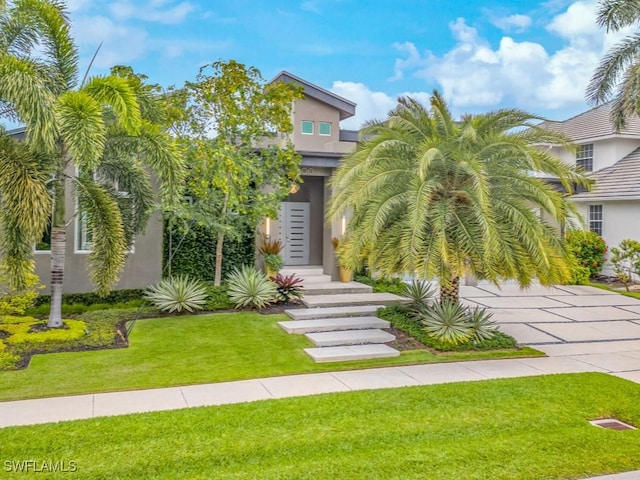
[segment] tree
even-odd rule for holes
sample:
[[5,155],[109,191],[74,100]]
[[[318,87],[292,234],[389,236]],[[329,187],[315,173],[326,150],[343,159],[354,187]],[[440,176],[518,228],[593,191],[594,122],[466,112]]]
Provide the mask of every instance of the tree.
[[[627,118],[633,115],[640,115],[640,32],[636,31],[612,47],[602,59],[592,77],[587,89],[587,98],[590,103],[596,105],[612,100],[611,116],[615,127],[618,131],[625,127]],[[606,32],[617,32],[626,27],[637,25],[640,21],[640,4],[634,1],[622,0],[600,0],[597,20],[598,26],[606,28]]]
[[175,131],[180,133],[189,168],[187,191],[193,202],[177,215],[212,229],[217,234],[214,284],[220,285],[221,281],[223,242],[227,236],[236,237],[243,222],[254,228],[264,216],[274,217],[281,201],[285,198],[293,184],[300,181],[299,172],[300,159],[288,137],[292,131],[291,114],[294,102],[301,94],[299,89],[289,84],[279,83],[266,84],[258,70],[231,60],[227,62],[219,61],[201,68],[195,82],[187,82],[183,95],[175,94],[174,99],[185,104],[184,115]]
[[22,145],[3,136],[0,159],[0,193],[3,209],[1,218],[3,259],[16,285],[20,286],[33,266],[33,246],[41,237],[47,225],[51,221],[51,311],[48,324],[50,328],[62,326],[61,307],[64,274],[68,200],[66,190],[71,187],[81,216],[91,237],[90,274],[99,292],[106,293],[117,281],[134,235],[143,230],[153,205],[151,185],[142,161],[160,178],[164,201],[179,198],[183,175],[182,163],[172,139],[150,120],[152,88],[142,84],[143,78],[126,69],[117,69],[110,75],[79,80],[77,49],[70,35],[70,25],[64,6],[55,0],[16,0],[10,6],[0,1],[0,102],[5,116],[19,120],[26,126],[26,140]]
[[[561,282],[569,276],[563,241],[556,226],[545,219],[561,224],[579,216],[564,194],[530,172],[540,172],[558,177],[569,193],[574,184],[586,185],[586,179],[565,164],[533,144],[565,144],[564,138],[535,125],[537,118],[521,110],[506,109],[479,115],[466,115],[457,123],[439,94],[434,92],[428,108],[411,98],[402,98],[386,120],[368,124],[361,133],[361,141],[353,152],[344,158],[331,183],[334,193],[329,205],[328,216],[334,221],[350,210],[354,212],[339,251],[341,261],[354,271],[365,265],[385,276],[408,273],[426,280],[439,278],[442,300],[458,301],[459,278],[468,273],[497,283],[502,278],[514,278],[524,287],[536,276],[543,285]],[[544,211],[544,219],[540,218],[534,209]]]

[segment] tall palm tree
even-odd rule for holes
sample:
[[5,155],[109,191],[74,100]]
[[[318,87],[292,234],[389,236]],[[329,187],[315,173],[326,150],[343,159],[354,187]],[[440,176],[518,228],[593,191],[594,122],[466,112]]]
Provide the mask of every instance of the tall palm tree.
[[[328,209],[329,219],[336,220],[349,211],[354,212],[339,251],[341,262],[353,270],[366,266],[386,276],[408,273],[424,279],[439,278],[442,299],[458,300],[459,278],[467,274],[496,282],[511,277],[525,287],[536,277],[544,284],[560,283],[569,276],[563,244],[557,225],[579,216],[574,207],[560,191],[531,173],[540,172],[557,177],[569,193],[575,184],[586,185],[586,180],[565,164],[533,144],[566,144],[564,139],[535,125],[539,119],[519,110],[506,109],[480,115],[466,115],[457,123],[436,91],[431,98],[429,108],[410,98],[402,98],[386,120],[369,124],[361,133],[362,140],[353,152],[342,161],[331,183],[334,193]],[[540,219],[534,208],[545,212],[544,219]]]
[[[633,115],[640,115],[640,31],[636,31],[618,43],[605,54],[593,75],[587,89],[587,100],[592,104],[597,105],[612,100],[612,107],[611,111],[612,119],[617,130],[625,128],[627,118]],[[605,28],[607,32],[617,32],[626,27],[640,24],[640,5],[637,1],[625,0],[600,0],[597,19],[598,26]]]
[[[26,125],[25,145],[17,145],[4,137],[0,146],[0,197],[3,207],[0,219],[3,232],[1,243],[3,259],[17,286],[22,284],[25,274],[33,265],[33,246],[51,221],[51,310],[48,327],[62,327],[61,311],[67,232],[68,210],[81,213],[91,237],[90,276],[100,292],[107,292],[117,281],[134,235],[143,229],[153,204],[150,181],[142,161],[161,179],[164,199],[175,199],[182,185],[183,165],[170,137],[141,114],[140,104],[146,105],[150,93],[131,75],[110,75],[79,80],[77,49],[69,33],[70,25],[63,3],[53,0],[15,0],[10,6],[0,1],[0,112]],[[69,205],[68,187],[74,192],[72,209]],[[124,190],[128,193],[125,199],[119,192]]]

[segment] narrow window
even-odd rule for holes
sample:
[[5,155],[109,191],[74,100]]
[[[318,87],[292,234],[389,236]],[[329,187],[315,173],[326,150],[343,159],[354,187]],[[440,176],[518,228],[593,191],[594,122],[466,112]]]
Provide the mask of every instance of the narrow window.
[[598,235],[602,236],[603,222],[603,209],[602,205],[589,205],[589,229],[593,232],[597,233]]
[[581,168],[585,171],[589,172],[593,171],[593,144],[585,144],[579,146],[576,155],[576,165]]
[[50,253],[51,249],[51,217],[48,222],[47,226],[40,240],[36,244],[35,249],[36,253]]
[[331,123],[329,122],[319,122],[319,135],[324,136],[330,136],[331,134]]
[[86,213],[82,212],[78,212],[76,219],[77,251],[83,251],[87,252],[92,250],[92,236],[90,231],[88,227],[88,221]]
[[305,121],[307,120],[303,121],[302,122],[301,130],[302,134],[311,135],[314,133],[314,122],[312,121]]

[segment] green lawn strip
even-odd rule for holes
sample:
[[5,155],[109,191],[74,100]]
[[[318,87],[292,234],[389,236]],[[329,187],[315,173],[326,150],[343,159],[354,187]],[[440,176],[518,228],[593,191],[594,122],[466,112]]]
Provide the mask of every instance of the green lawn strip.
[[614,289],[606,285],[598,283],[590,283],[587,285],[597,288],[613,292],[629,297],[633,298],[640,299],[640,292],[633,292],[624,290],[620,290]]
[[[472,479],[513,480],[568,479],[640,469],[640,431],[611,431],[589,425],[588,420],[612,415],[632,424],[640,425],[640,385],[603,374],[592,373],[519,378],[419,387],[352,392],[242,404],[133,415],[36,426],[0,429],[3,462],[29,459],[76,462],[78,470],[73,478],[164,479],[230,479],[249,478],[272,479]],[[69,474],[61,473],[46,478],[66,478]],[[11,474],[11,478],[26,478],[18,474]]]
[[29,366],[24,370],[0,372],[0,401],[99,392],[139,389],[238,380],[292,374],[448,361],[530,356],[541,355],[537,351],[529,349],[487,352],[459,352],[437,356],[425,350],[404,352],[400,357],[354,362],[316,364],[303,352],[303,348],[313,346],[304,336],[289,335],[277,326],[276,322],[288,318],[283,315],[262,315],[255,313],[222,313],[218,314],[139,320],[132,332],[129,348],[39,355],[33,357]]

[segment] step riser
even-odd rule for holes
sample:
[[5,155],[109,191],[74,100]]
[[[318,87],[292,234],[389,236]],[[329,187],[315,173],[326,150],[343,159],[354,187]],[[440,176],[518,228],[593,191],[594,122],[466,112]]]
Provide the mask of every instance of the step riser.
[[330,301],[320,300],[321,295],[311,295],[301,300],[304,305],[310,308],[325,307],[361,306],[386,306],[398,303],[398,300],[391,299],[387,300],[363,299],[358,299],[332,300]]
[[313,284],[309,284],[309,288],[304,288],[304,295],[318,295],[343,294],[350,294],[371,293],[372,289],[369,287],[359,287],[341,288],[343,289],[335,288],[328,288],[324,287],[320,288],[313,288]]
[[295,321],[320,319],[325,318],[341,318],[350,317],[375,316],[377,311],[381,307],[368,305],[370,306],[334,308],[325,308],[303,309],[289,310],[284,312]]
[[379,329],[367,330],[352,330],[336,332],[312,333],[306,334],[306,337],[317,347],[347,346],[351,345],[384,344],[395,340],[395,336]]
[[278,322],[278,325],[290,334],[303,334],[321,332],[331,332],[349,330],[374,329],[384,329],[389,328],[390,324],[386,321],[375,317],[350,317],[348,318],[337,318],[310,320],[299,320]]
[[363,346],[339,347],[309,348],[303,350],[317,363],[323,363],[349,361],[364,360],[379,358],[399,357],[400,352],[392,348],[385,345],[361,345]]

